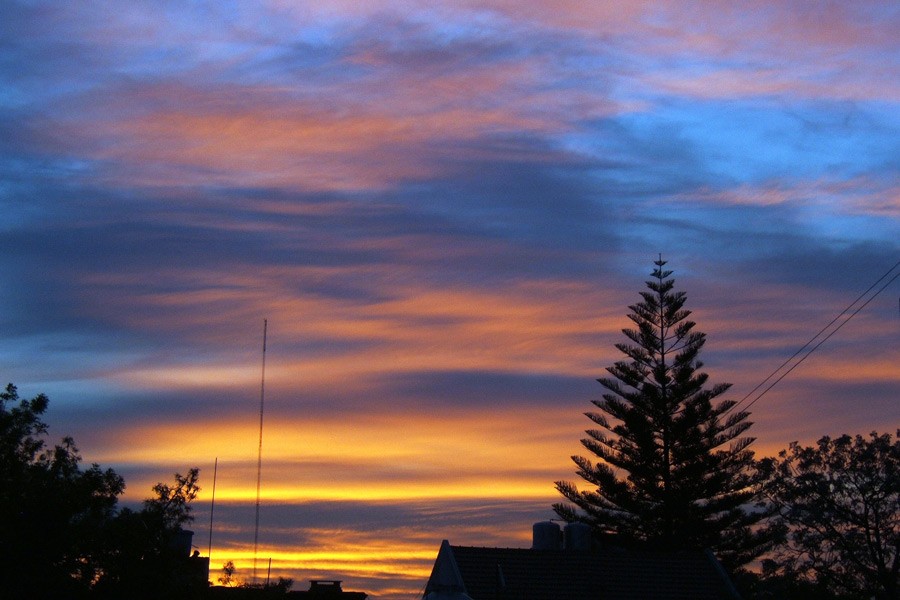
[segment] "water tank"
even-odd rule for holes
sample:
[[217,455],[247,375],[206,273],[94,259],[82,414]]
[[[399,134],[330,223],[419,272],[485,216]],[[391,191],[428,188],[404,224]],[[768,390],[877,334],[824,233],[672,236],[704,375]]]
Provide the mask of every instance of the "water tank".
[[533,526],[533,544],[532,549],[539,550],[559,550],[561,547],[561,533],[559,525],[552,521],[537,522]]
[[174,552],[185,557],[189,557],[191,553],[192,539],[194,532],[190,530],[179,529],[173,533],[174,534],[170,542],[170,546]]
[[573,522],[567,524],[564,529],[564,541],[566,550],[586,551],[591,549],[592,541],[592,530],[589,524],[579,522]]

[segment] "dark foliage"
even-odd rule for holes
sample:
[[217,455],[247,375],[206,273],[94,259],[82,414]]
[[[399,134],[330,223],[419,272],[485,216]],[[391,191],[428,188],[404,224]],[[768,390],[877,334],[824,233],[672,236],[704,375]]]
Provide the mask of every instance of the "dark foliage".
[[199,469],[193,468],[185,476],[175,473],[175,485],[159,483],[153,488],[156,496],[144,501],[142,510],[123,509],[106,525],[106,552],[102,558],[102,573],[93,590],[99,597],[120,598],[168,598],[191,597],[206,587],[206,572],[198,576],[195,564],[189,560],[190,548],[190,536],[181,526],[192,521],[191,503],[198,491]]
[[594,487],[580,491],[572,482],[557,481],[557,489],[570,502],[553,505],[558,515],[568,521],[579,520],[591,524],[599,534],[614,533],[622,541],[645,542],[664,550],[711,548],[728,568],[736,568],[753,560],[769,548],[771,534],[759,525],[765,512],[746,509],[758,493],[753,454],[748,447],[754,438],[741,437],[751,425],[746,412],[731,412],[735,401],[712,402],[728,390],[729,384],[709,385],[698,356],[705,343],[705,334],[697,331],[685,308],[686,293],[675,292],[670,270],[664,270],[665,261],[658,260],[641,302],[631,306],[628,317],[637,328],[622,330],[628,341],[615,347],[627,357],[607,369],[611,377],[598,379],[606,391],[601,399],[593,402],[600,412],[585,413],[599,428],[589,430],[582,444],[600,460],[596,462],[574,455],[578,475]]
[[785,542],[764,565],[764,577],[799,582],[825,590],[839,598],[869,599],[874,597],[896,599],[900,591],[900,430],[894,440],[890,434],[871,433],[869,437],[844,435],[835,439],[823,436],[814,447],[803,447],[794,442],[776,458],[763,460],[761,468],[768,480],[766,493],[777,510],[777,520],[789,531]]
[[186,476],[176,474],[174,486],[159,483],[153,488],[155,495],[138,511],[117,508],[117,501],[125,487],[124,480],[111,469],[103,470],[96,464],[82,470],[81,457],[73,440],[67,437],[51,448],[44,442],[48,425],[41,419],[50,402],[43,393],[29,400],[19,398],[17,388],[10,383],[0,395],[0,557],[0,576],[3,597],[41,599],[101,597],[114,598],[183,598],[206,587],[206,573],[198,571],[197,562],[189,559],[182,525],[191,521],[191,502],[197,495],[199,471],[192,468]]
[[66,438],[58,445],[48,448],[42,438],[48,427],[41,419],[48,406],[48,398],[42,394],[30,400],[20,400],[16,387],[10,383],[0,395],[0,544],[4,559],[0,563],[4,591],[12,597],[77,597],[85,594],[99,575],[97,556],[102,553],[103,529],[114,513],[117,498],[124,490],[124,480],[110,469],[103,471],[96,463],[84,471],[80,467],[81,458],[72,438]]
[[796,578],[782,572],[776,573],[767,568],[762,573],[754,571],[742,570],[731,577],[743,600],[853,600],[855,599],[837,593],[820,583]]

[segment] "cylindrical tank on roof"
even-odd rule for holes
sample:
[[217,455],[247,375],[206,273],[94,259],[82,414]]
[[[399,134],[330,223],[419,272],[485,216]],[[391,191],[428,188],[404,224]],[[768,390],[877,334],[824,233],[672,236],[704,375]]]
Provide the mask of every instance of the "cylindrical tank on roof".
[[182,556],[187,557],[191,554],[192,539],[194,532],[190,530],[178,529],[173,533],[174,535],[170,541],[170,545],[173,551]]
[[533,544],[532,549],[539,550],[559,550],[561,546],[561,533],[559,525],[551,520],[534,523],[533,528]]
[[567,524],[564,529],[564,542],[566,550],[574,550],[579,551],[591,549],[592,541],[592,530],[589,524],[581,522],[573,522]]

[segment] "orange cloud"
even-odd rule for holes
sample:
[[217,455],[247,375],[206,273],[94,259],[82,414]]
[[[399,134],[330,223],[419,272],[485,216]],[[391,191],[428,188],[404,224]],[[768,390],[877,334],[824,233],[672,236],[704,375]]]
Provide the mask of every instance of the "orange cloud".
[[[160,280],[189,282],[200,289],[181,292],[156,292],[122,295],[112,300],[143,308],[128,312],[129,326],[161,332],[196,332],[206,343],[223,344],[222,355],[214,354],[203,362],[141,364],[117,369],[110,377],[135,389],[160,386],[182,388],[209,385],[249,386],[258,376],[258,360],[246,361],[256,345],[252,339],[219,339],[217,331],[233,331],[232,322],[258,323],[263,313],[269,319],[271,344],[328,339],[330,350],[294,359],[271,353],[266,374],[272,385],[288,387],[295,380],[311,391],[340,383],[347,391],[363,389],[353,383],[386,373],[446,370],[480,369],[555,374],[593,375],[611,348],[598,348],[584,337],[585,332],[614,331],[624,325],[621,308],[611,308],[602,291],[567,282],[524,282],[499,290],[457,287],[440,289],[390,281],[396,274],[393,267],[308,268],[291,266],[223,273],[162,270]],[[292,281],[329,280],[338,276],[366,283],[375,299],[364,302],[297,294]],[[112,275],[94,277],[93,284],[120,285],[130,280]],[[229,356],[240,342],[239,363]]]
[[[58,123],[56,143],[64,145],[77,135],[83,150],[99,161],[112,161],[120,167],[107,175],[110,183],[157,187],[200,185],[278,186],[310,191],[390,189],[400,182],[442,174],[442,148],[469,141],[490,133],[555,130],[562,126],[544,101],[555,97],[522,98],[522,79],[536,80],[540,71],[525,64],[486,65],[455,72],[413,70],[405,79],[366,81],[364,77],[355,90],[334,90],[337,100],[299,99],[268,89],[246,89],[247,103],[234,107],[232,90],[224,92],[160,87],[123,92],[118,105],[157,103],[167,107],[136,116],[114,108],[89,125]],[[172,97],[186,98],[187,107],[170,107]],[[366,62],[361,55],[346,60]]]

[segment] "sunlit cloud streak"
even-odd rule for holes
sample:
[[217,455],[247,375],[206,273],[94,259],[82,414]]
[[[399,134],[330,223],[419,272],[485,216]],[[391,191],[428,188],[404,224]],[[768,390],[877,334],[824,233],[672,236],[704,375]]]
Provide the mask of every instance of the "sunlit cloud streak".
[[[591,404],[603,392],[596,380],[615,359],[626,316],[660,252],[668,261],[708,342],[703,357],[711,381],[734,383],[729,397],[741,399],[900,258],[897,7],[887,2],[833,3],[813,8],[793,1],[741,4],[519,2],[498,0],[409,7],[391,1],[306,3],[9,3],[0,22],[0,203],[5,215],[0,238],[0,360],[23,395],[49,393],[51,437],[73,434],[87,461],[113,467],[127,478],[126,504],[139,502],[157,482],[197,464],[203,469],[194,543],[204,552],[214,459],[220,462],[212,568],[231,558],[250,576],[263,318],[269,322],[261,545],[277,576],[333,578],[380,598],[416,598],[442,538],[470,545],[528,546],[531,522],[551,517],[554,479],[571,479]],[[756,452],[771,455],[791,441],[897,427],[897,281],[751,408]]]

